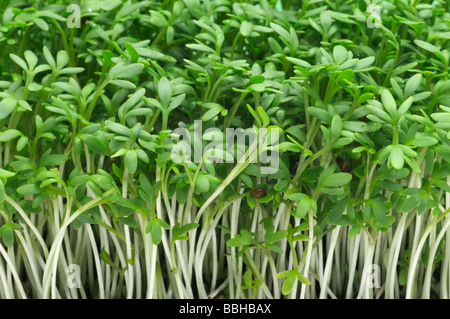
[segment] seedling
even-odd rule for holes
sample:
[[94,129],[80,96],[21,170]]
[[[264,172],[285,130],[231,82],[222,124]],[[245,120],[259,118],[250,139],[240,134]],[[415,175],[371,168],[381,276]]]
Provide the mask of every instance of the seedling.
[[[329,1],[317,0],[209,1],[182,0],[164,1],[83,1],[78,5],[67,1],[16,0],[0,3],[0,298],[204,298],[354,298],[450,298],[450,216],[450,153],[449,4],[445,1]],[[67,274],[76,265],[81,274],[76,286],[68,285]],[[370,269],[378,270],[382,281],[372,284]]]

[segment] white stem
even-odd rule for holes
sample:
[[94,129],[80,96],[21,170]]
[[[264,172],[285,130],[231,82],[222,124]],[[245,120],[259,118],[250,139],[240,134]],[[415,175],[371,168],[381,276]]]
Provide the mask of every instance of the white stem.
[[13,299],[14,297],[14,292],[11,285],[9,284],[5,271],[3,264],[4,263],[0,261],[0,283],[3,287],[3,289],[0,289],[0,291],[2,298],[9,299]]
[[7,201],[10,205],[14,207],[19,214],[25,221],[28,227],[32,230],[41,246],[43,250],[45,256],[47,259],[49,253],[46,245],[40,233],[29,218],[28,217],[21,207],[12,199],[8,196],[5,196],[5,201]]
[[406,294],[405,298],[407,299],[411,299],[413,291],[414,285],[413,285],[415,277],[417,264],[418,264],[418,260],[421,256],[421,254],[420,254],[429,234],[434,226],[435,226],[435,222],[431,222],[425,230],[414,252],[411,256],[408,273],[408,278],[406,288]]
[[360,289],[356,299],[358,299],[362,298],[363,294],[366,299],[370,298],[370,288],[368,284],[368,282],[369,268],[373,261],[373,258],[375,243],[373,243],[371,239],[367,233],[365,233],[366,237],[365,244],[365,255],[364,264],[361,281]]
[[334,251],[337,242],[337,238],[338,236],[340,231],[340,227],[338,226],[332,231],[331,240],[330,246],[328,252],[324,275],[321,282],[321,288],[320,299],[324,299],[326,298],[327,290],[329,283],[332,266],[333,261]]
[[91,225],[87,224],[85,224],[86,229],[89,237],[95,262],[99,289],[99,298],[101,299],[105,299],[105,289],[101,264],[95,239],[92,229]]
[[[303,275],[307,278],[308,278],[310,265],[311,261],[313,245],[314,241],[314,219],[312,210],[311,209],[308,213],[309,219],[309,237],[310,239],[308,243],[307,255],[304,269],[303,271]],[[303,284],[302,284],[301,288],[300,299],[305,299],[306,291],[308,287],[307,285]]]
[[27,297],[23,287],[19,276],[13,262],[8,255],[6,251],[3,247],[4,246],[0,244],[0,252],[3,257],[5,260],[9,268],[8,269],[10,270],[15,281],[17,286],[17,288],[22,299],[27,299]]
[[348,279],[346,298],[348,299],[352,299],[353,297],[353,289],[354,279],[358,254],[360,239],[361,234],[357,234],[354,238],[353,245],[353,249],[351,249],[350,254],[349,276],[349,281]]
[[[78,209],[65,221],[54,239],[53,244],[48,257],[44,272],[43,281],[43,297],[47,299],[50,288],[51,274],[55,272],[59,253],[66,229],[76,218],[89,208],[94,206],[104,199],[102,198],[97,198],[90,201]],[[106,197],[113,193],[116,190],[112,189],[104,193],[104,197]]]
[[16,232],[16,234],[22,247],[24,250],[28,261],[30,266],[29,269],[28,273],[31,273],[30,279],[32,283],[36,290],[36,294],[37,294],[36,298],[42,298],[42,287],[41,283],[39,279],[39,273],[36,261],[35,251],[33,249],[29,244],[21,233],[22,232]]
[[428,259],[427,269],[425,277],[424,282],[422,297],[424,299],[429,299],[430,297],[430,290],[432,271],[433,271],[434,257],[441,241],[450,226],[450,217],[447,217],[445,222],[441,230],[438,235],[436,240],[430,250],[429,256]]

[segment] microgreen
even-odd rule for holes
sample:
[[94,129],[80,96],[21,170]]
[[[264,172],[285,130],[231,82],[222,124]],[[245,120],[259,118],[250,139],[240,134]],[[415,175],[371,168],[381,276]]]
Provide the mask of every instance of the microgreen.
[[219,293],[225,298],[449,298],[450,154],[449,4],[445,1],[382,1],[268,0],[232,1],[226,0],[116,1],[16,1],[0,3],[0,298],[215,298]]

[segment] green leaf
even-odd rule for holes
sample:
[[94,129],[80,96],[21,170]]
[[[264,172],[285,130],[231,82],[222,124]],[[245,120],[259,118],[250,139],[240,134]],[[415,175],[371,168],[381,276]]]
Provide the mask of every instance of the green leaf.
[[354,132],[363,132],[367,130],[368,128],[367,124],[362,122],[356,121],[345,121],[344,123],[343,121],[342,127],[345,131],[346,130]]
[[450,113],[434,113],[430,115],[435,120],[439,122],[450,122]]
[[350,238],[356,235],[361,231],[362,227],[363,226],[357,225],[353,226],[352,227],[348,234],[349,238]]
[[414,39],[414,43],[418,46],[422,48],[427,51],[432,52],[439,52],[439,49],[435,46],[427,42],[420,40],[416,39],[415,41]]
[[412,93],[416,91],[420,84],[422,79],[422,75],[421,73],[417,73],[408,80],[405,86],[405,94],[406,96],[410,96]]
[[17,105],[17,101],[9,97],[4,99],[0,102],[0,120],[2,120],[8,117]]
[[151,234],[153,244],[157,245],[161,242],[162,238],[162,230],[164,229],[168,229],[170,228],[168,224],[164,221],[158,218],[153,218],[148,224],[146,228],[146,233],[150,232]]
[[24,52],[25,59],[27,62],[28,66],[30,70],[34,70],[35,66],[37,65],[38,59],[37,57],[32,51],[28,50]]
[[294,285],[297,279],[297,276],[291,271],[289,275],[288,275],[283,283],[282,288],[282,293],[285,295],[289,294],[293,288]]
[[15,173],[0,168],[0,177],[8,178],[16,175],[15,174]]
[[250,236],[235,235],[237,236],[227,241],[227,245],[230,247],[239,247],[249,245],[252,243],[252,240]]
[[157,11],[151,10],[150,12],[151,14],[150,23],[158,27],[162,28],[168,26],[168,24],[167,20],[164,15]]
[[336,114],[332,119],[331,126],[331,138],[332,140],[336,140],[340,137],[342,129],[342,120],[340,116]]
[[33,184],[28,184],[21,186],[18,189],[17,187],[17,192],[22,195],[32,195],[37,194],[41,192],[41,190],[37,185]]
[[0,203],[3,203],[5,199],[6,194],[4,186],[3,181],[0,180]]
[[333,52],[333,56],[335,63],[340,64],[346,61],[348,56],[348,51],[343,46],[339,45],[338,45],[334,47]]
[[87,213],[84,213],[80,215],[76,219],[82,223],[89,224],[96,224],[96,222],[93,218],[89,217]]
[[277,242],[287,237],[287,230],[280,230],[274,233],[266,233],[265,237],[265,241],[269,243],[272,243]]
[[[296,58],[290,57],[286,57],[286,59],[295,65],[300,66],[305,68],[310,67],[311,67],[311,64],[303,60]],[[271,39],[273,38],[269,38],[269,40]],[[281,51],[281,48],[280,49]]]
[[300,201],[305,198],[307,198],[309,197],[305,194],[298,192],[292,192],[290,191],[286,193],[286,197],[291,200],[294,201]]
[[195,184],[200,191],[200,192],[204,193],[208,192],[209,188],[210,188],[210,184],[209,180],[205,174],[199,174],[197,177]]
[[327,221],[328,223],[333,224],[337,222],[342,216],[347,206],[347,200],[342,200],[334,205],[327,219]]
[[310,285],[312,283],[300,273],[297,270],[296,275],[297,277],[300,282],[306,285]]
[[258,92],[260,93],[265,91],[267,86],[266,84],[262,83],[256,83],[258,84],[253,84],[252,83],[251,88],[254,92]]
[[310,199],[308,197],[304,197],[298,202],[297,207],[295,213],[293,213],[294,216],[300,219],[305,217],[311,207],[310,203]]
[[[37,92],[41,90],[43,87],[42,85],[35,83],[31,83],[28,87],[29,91],[33,92]],[[20,102],[19,103],[20,105]]]
[[404,101],[401,105],[398,110],[398,117],[400,117],[406,113],[409,109],[412,104],[412,103],[414,99],[413,97],[410,97]]
[[111,80],[110,83],[117,86],[127,89],[135,89],[136,87],[137,86],[133,83],[129,81],[125,80]]
[[160,99],[162,105],[166,108],[168,107],[172,96],[172,89],[171,85],[169,81],[166,77],[162,77],[159,82],[158,85],[158,92]]
[[117,217],[116,220],[118,222],[124,224],[133,228],[138,228],[138,223],[131,217]]
[[263,126],[263,127],[267,127],[270,123],[270,120],[266,113],[262,107],[258,107],[257,110],[262,120]]
[[[367,119],[368,118],[376,122],[380,122],[380,120],[382,124],[383,122],[387,123],[390,123],[392,119],[385,111],[381,109],[369,104],[370,105],[366,105],[366,107],[372,114],[367,115]],[[373,118],[373,115],[377,117],[378,118]]]
[[409,196],[402,204],[400,208],[400,211],[405,212],[403,213],[410,212],[415,208],[421,203],[423,199],[420,195],[420,193],[416,193],[416,194]]
[[176,234],[180,235],[186,233],[199,227],[199,224],[197,223],[189,223],[180,227],[178,233]]
[[[67,67],[69,68],[65,68],[58,73],[61,75],[74,74],[83,72],[84,70],[84,68],[78,67]],[[37,70],[39,67],[35,69]]]
[[67,52],[63,50],[62,50],[57,53],[57,68],[58,70],[62,70],[68,63],[69,61],[69,57]]
[[104,248],[102,248],[101,253],[101,259],[113,268],[119,272],[121,271],[121,269],[113,263],[113,262],[110,255],[106,252]]
[[49,65],[54,69],[56,66],[55,60],[54,59],[50,51],[47,46],[44,46],[43,49],[43,53],[46,60]]
[[322,187],[320,190],[322,193],[330,195],[342,195],[344,192],[344,190],[340,188],[332,187]]
[[134,174],[136,171],[138,162],[137,159],[137,155],[135,151],[133,150],[128,150],[125,155],[125,164],[128,170],[131,174]]
[[283,251],[281,247],[275,244],[266,243],[266,245],[268,248],[276,253],[281,254],[283,253]]
[[132,61],[136,63],[139,59],[139,55],[138,54],[132,45],[128,42],[127,41],[124,45],[131,57]]
[[322,109],[314,107],[308,107],[307,110],[308,113],[312,116],[317,118],[323,122],[325,122],[329,123],[329,122],[331,119],[331,115],[326,111]]
[[377,184],[379,186],[383,189],[385,189],[393,192],[397,192],[402,190],[404,188],[398,183],[386,180],[382,180],[384,181],[378,181]]
[[306,235],[302,234],[298,234],[300,235],[296,235],[292,237],[292,242],[299,241],[309,241],[310,239],[310,237]]
[[389,159],[391,164],[395,169],[399,169],[403,168],[404,164],[404,157],[403,153],[401,149],[398,145],[394,145],[391,151]]
[[182,205],[186,204],[189,192],[189,184],[181,185],[181,183],[178,183],[177,186],[176,192],[177,198],[177,202],[181,204]]
[[135,63],[127,65],[119,64],[115,65],[110,71],[109,73],[109,77],[113,79],[126,79],[131,78],[141,73],[144,67],[144,65],[140,63]]
[[80,135],[81,140],[87,145],[90,150],[97,154],[104,155],[108,154],[109,152],[108,146],[104,144],[100,139],[93,135],[81,134],[83,135]]
[[247,37],[252,33],[253,25],[250,23],[244,20],[241,24],[240,27],[240,33],[243,35],[241,36]]
[[19,152],[26,146],[28,142],[28,138],[26,136],[22,136],[22,138],[21,136],[17,142],[16,146],[16,150]]
[[444,144],[437,146],[435,149],[438,154],[447,162],[450,163],[450,146],[446,144]]
[[154,223],[154,224],[151,228],[151,235],[152,241],[154,245],[158,245],[162,240],[162,227],[158,224],[160,223]]
[[387,209],[382,203],[375,199],[371,202],[372,210],[378,222],[382,225],[387,225],[388,221],[387,216]]
[[174,30],[173,26],[168,26],[166,33],[166,43],[170,46],[173,42],[175,34],[175,30]]
[[291,270],[288,270],[281,272],[276,275],[277,278],[287,278],[290,274],[292,272]]
[[212,108],[210,109],[202,115],[201,120],[206,122],[209,121],[210,121],[216,117],[221,111],[221,109],[219,108]]
[[13,247],[14,243],[14,235],[12,227],[11,228],[10,224],[6,224],[0,229],[2,230],[1,234],[4,242],[7,248],[9,248]]
[[401,179],[405,178],[409,176],[410,172],[407,168],[403,168],[398,170],[396,169],[389,168],[386,166],[382,166],[377,172],[377,176],[379,173],[379,179]]
[[131,136],[131,132],[130,129],[125,126],[121,124],[110,121],[107,120],[105,123],[108,128],[112,131],[119,134],[127,136]]
[[67,160],[67,156],[59,154],[50,154],[48,153],[41,157],[39,164],[42,166],[58,166],[66,162]]
[[322,186],[327,187],[334,187],[346,185],[348,183],[349,183],[352,178],[352,175],[348,173],[336,173],[324,179]]
[[247,109],[253,117],[259,126],[262,127],[262,124],[260,119],[256,113],[253,109],[248,103],[247,105]]
[[12,53],[10,53],[10,58],[23,69],[23,70],[28,71],[28,67],[25,61],[18,56]]
[[200,43],[195,43],[197,44],[186,44],[186,48],[187,47],[191,49],[204,52],[208,52],[213,54],[216,52],[212,48],[204,44]]
[[282,27],[277,24],[271,22],[270,25],[270,26],[275,32],[279,34],[282,39],[287,43],[289,44],[291,41],[291,37],[289,32],[287,31]]
[[425,136],[421,135],[423,136],[416,136],[411,142],[410,141],[411,145],[419,147],[428,147],[436,144],[439,142],[436,138],[429,136]]
[[22,135],[21,132],[15,129],[10,129],[6,131],[1,133],[0,136],[0,142],[6,142],[14,139],[21,135]]
[[394,118],[396,114],[397,110],[397,108],[395,100],[391,93],[390,94],[389,90],[383,90],[381,95],[382,101],[384,107],[391,117],[392,118]]

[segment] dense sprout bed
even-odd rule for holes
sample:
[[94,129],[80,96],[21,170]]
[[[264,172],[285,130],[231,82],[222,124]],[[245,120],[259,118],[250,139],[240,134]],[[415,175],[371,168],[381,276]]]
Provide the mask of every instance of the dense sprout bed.
[[450,83],[449,76],[450,2],[442,0],[275,1],[181,0],[149,1],[4,1],[0,5],[0,298],[450,298],[450,185]]

